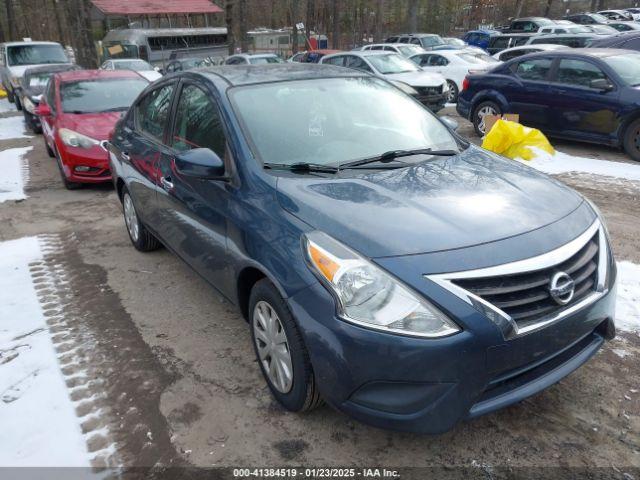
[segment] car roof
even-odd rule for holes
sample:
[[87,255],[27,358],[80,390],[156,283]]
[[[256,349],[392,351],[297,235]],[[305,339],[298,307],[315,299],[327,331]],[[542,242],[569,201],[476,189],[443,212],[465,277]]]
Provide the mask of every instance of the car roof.
[[[558,50],[538,52],[526,55],[526,58],[540,57],[559,56],[592,57],[590,58],[603,58],[625,54],[637,54],[638,52],[633,50],[621,49],[595,48],[567,48]],[[516,58],[515,60],[525,58],[525,56]]]
[[140,58],[123,58],[117,59],[111,58],[106,61],[121,62],[140,61],[147,63],[149,63],[145,60]]
[[229,58],[233,57],[252,58],[265,58],[276,57],[278,56],[274,53],[259,53],[255,54],[247,53],[243,53],[239,54],[235,54],[230,56]]
[[61,44],[57,42],[45,41],[15,41],[13,42],[7,42],[0,44],[8,47],[9,46],[35,45],[57,45],[62,46]]
[[238,86],[312,79],[317,79],[341,77],[347,78],[367,76],[365,73],[350,69],[323,64],[291,63],[260,65],[241,65],[209,67],[188,72],[192,74],[221,78],[231,86]]
[[87,80],[96,80],[108,78],[140,78],[144,79],[145,78],[136,72],[129,70],[77,70],[73,71],[67,71],[56,74],[60,81],[65,82]]

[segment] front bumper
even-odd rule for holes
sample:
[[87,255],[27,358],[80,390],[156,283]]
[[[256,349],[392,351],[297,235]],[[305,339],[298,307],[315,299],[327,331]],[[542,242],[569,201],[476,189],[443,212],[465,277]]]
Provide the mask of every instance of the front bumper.
[[382,428],[428,433],[440,433],[451,429],[461,420],[477,417],[519,401],[544,389],[563,378],[588,360],[614,332],[615,284],[601,299],[559,322],[531,334],[505,341],[498,329],[484,316],[463,302],[452,306],[447,310],[478,328],[466,329],[456,335],[439,339],[421,339],[377,332],[342,321],[336,317],[334,299],[324,287],[317,283],[289,298],[289,305],[302,330],[322,395],[329,404],[361,421]]
[[[76,147],[63,146],[59,151],[61,157],[62,165],[65,175],[69,181],[80,183],[102,183],[111,181],[111,175],[108,155],[107,151],[100,146],[97,146],[87,149]],[[77,167],[88,168],[88,171],[79,171]]]
[[440,94],[428,95],[417,95],[416,99],[425,106],[435,113],[443,109],[445,105],[447,100],[447,96],[444,92]]

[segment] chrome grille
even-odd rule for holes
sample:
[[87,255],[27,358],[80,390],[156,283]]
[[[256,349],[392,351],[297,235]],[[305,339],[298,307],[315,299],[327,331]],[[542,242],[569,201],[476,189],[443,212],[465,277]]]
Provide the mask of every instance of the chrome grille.
[[[510,316],[520,327],[536,321],[542,317],[556,312],[577,303],[595,290],[597,284],[599,241],[597,232],[580,250],[567,260],[554,266],[541,270],[517,274],[491,277],[453,280],[453,283],[481,298]],[[560,304],[551,297],[550,286],[553,276],[559,272],[564,272],[572,278],[574,283],[574,295],[567,304]]]
[[414,87],[417,91],[419,95],[423,96],[427,96],[436,95],[442,94],[443,89],[441,85],[436,87]]

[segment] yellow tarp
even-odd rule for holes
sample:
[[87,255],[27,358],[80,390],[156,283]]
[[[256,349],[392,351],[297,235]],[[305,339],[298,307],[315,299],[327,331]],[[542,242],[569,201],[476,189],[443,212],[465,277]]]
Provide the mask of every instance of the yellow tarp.
[[529,147],[536,147],[554,156],[555,151],[544,134],[540,131],[532,128],[526,127],[518,123],[499,119],[496,122],[483,140],[482,147],[489,150],[512,159],[519,158],[526,160],[531,160],[534,156],[534,152]]
[[0,99],[2,99],[6,97],[7,95],[6,91],[4,89],[0,88]]

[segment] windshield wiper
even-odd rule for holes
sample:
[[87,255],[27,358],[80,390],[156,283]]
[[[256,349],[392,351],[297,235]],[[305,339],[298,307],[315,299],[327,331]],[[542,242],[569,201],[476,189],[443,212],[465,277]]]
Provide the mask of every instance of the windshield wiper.
[[100,111],[100,113],[110,112],[123,111],[128,109],[128,107],[125,107],[121,106],[119,107],[115,107],[103,110]]
[[338,167],[326,165],[317,164],[302,162],[298,162],[300,163],[286,164],[265,163],[264,167],[269,169],[284,170],[303,173],[308,172],[331,173],[336,173],[340,170]]
[[393,161],[399,158],[417,155],[444,156],[454,156],[459,154],[460,152],[453,150],[443,150],[421,149],[417,149],[413,150],[395,150],[386,152],[380,155],[348,163],[342,166],[342,168],[350,168],[377,162],[388,163]]

